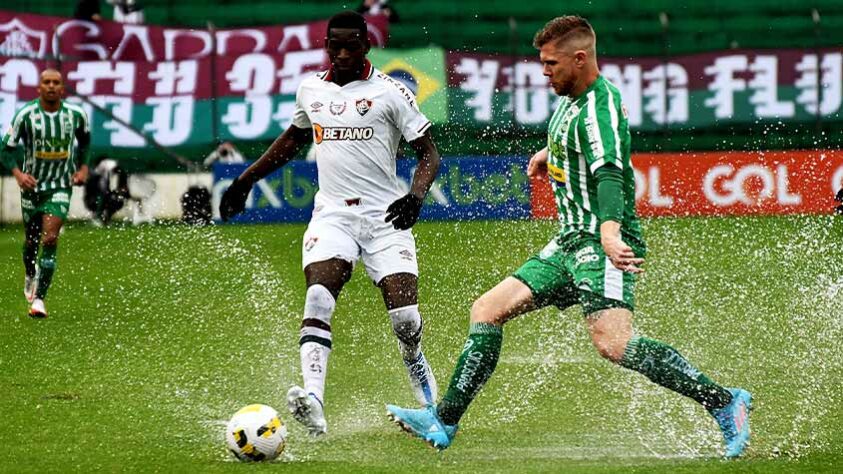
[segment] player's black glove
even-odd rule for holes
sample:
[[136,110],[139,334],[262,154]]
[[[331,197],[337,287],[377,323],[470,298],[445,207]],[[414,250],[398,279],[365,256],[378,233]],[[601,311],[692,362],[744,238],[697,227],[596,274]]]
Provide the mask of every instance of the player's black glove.
[[222,195],[219,207],[220,216],[223,221],[227,221],[244,210],[246,200],[252,187],[236,179],[235,179]]
[[405,230],[410,228],[415,224],[418,219],[420,211],[422,206],[423,200],[411,194],[408,194],[392,202],[387,209],[386,222],[391,222],[396,229],[401,230]]

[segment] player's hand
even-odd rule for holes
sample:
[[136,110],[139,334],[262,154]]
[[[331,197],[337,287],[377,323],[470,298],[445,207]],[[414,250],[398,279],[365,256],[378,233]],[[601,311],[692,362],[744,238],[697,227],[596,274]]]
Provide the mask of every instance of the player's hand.
[[89,174],[88,167],[81,167],[78,171],[74,173],[72,177],[72,181],[73,185],[83,185],[87,181]]
[[251,186],[237,179],[235,179],[222,195],[219,207],[219,212],[222,220],[227,221],[244,210],[245,206],[246,200],[251,190]]
[[392,222],[395,229],[404,230],[411,228],[415,224],[418,219],[423,202],[423,200],[412,194],[408,194],[393,202],[387,209],[386,222]]
[[18,185],[22,190],[26,191],[30,191],[34,190],[37,185],[37,180],[31,175],[20,171],[16,169],[13,173]]
[[547,168],[548,154],[547,148],[546,147],[541,150],[532,156],[528,163],[527,173],[529,177],[539,177],[547,174],[548,170]]
[[640,267],[644,262],[643,258],[636,257],[632,249],[622,239],[615,237],[604,237],[600,238],[602,246],[605,253],[615,267],[620,270],[631,273],[642,273],[645,271]]

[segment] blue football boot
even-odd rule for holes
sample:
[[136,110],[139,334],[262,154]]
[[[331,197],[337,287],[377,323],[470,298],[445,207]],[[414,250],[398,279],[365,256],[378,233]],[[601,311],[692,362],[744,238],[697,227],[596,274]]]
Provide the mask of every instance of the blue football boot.
[[746,447],[749,443],[750,433],[749,413],[752,407],[752,396],[748,391],[737,388],[730,388],[728,389],[732,396],[732,400],[729,404],[722,408],[713,410],[710,412],[717,422],[723,434],[726,447],[724,456],[727,458],[736,458],[742,455]]
[[405,431],[411,433],[420,438],[432,447],[440,451],[449,447],[458,429],[457,425],[445,425],[438,416],[435,405],[429,405],[425,408],[421,409],[406,409],[398,407],[394,405],[387,405],[388,417]]

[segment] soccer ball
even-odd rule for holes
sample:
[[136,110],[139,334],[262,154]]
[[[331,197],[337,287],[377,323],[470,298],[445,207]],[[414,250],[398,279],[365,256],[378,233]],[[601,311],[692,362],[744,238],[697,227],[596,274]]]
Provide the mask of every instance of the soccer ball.
[[227,425],[225,436],[227,445],[232,454],[239,460],[247,462],[256,461],[269,461],[274,459],[282,453],[286,445],[287,429],[280,419],[276,410],[268,406],[260,404],[253,404],[244,407],[235,413]]

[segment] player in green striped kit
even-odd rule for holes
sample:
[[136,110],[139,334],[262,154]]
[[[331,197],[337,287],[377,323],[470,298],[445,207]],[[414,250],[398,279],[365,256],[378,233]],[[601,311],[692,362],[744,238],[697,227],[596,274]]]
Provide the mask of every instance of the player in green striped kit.
[[[41,74],[38,88],[39,98],[25,104],[14,116],[0,148],[0,160],[13,174],[21,190],[21,203],[25,232],[23,255],[25,270],[24,293],[31,305],[29,315],[34,318],[45,318],[47,314],[44,302],[55,271],[58,236],[68,212],[73,185],[82,185],[88,178],[90,131],[88,118],[80,107],[63,101],[64,87],[61,73],[54,69],[46,69]],[[23,144],[23,163],[18,163],[13,153],[19,141]]]
[[697,401],[715,418],[724,436],[727,458],[740,456],[748,442],[751,395],[743,389],[726,389],[710,379],[672,347],[660,341],[633,334],[634,284],[642,269],[646,248],[636,213],[633,166],[630,161],[630,131],[619,90],[599,74],[595,53],[596,37],[588,21],[576,16],[556,17],[537,33],[534,42],[550,84],[561,100],[548,126],[548,146],[533,156],[528,165],[529,176],[549,175],[559,213],[561,232],[506,279],[478,299],[472,306],[470,331],[446,393],[439,404],[419,411],[388,405],[389,415],[401,426],[440,450],[449,447],[455,435],[460,418],[494,371],[502,345],[502,325],[517,316],[551,304],[562,309],[580,304],[594,345],[601,356],[618,365],[639,372],[657,384]]

